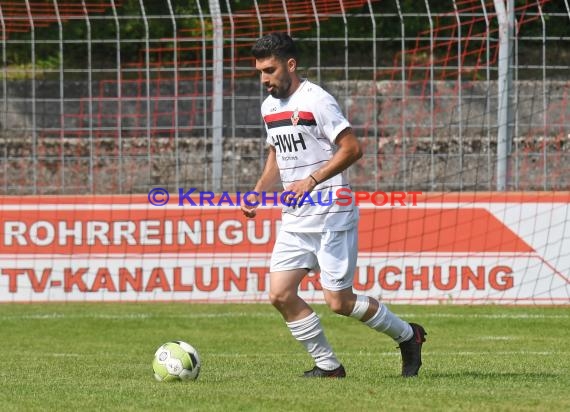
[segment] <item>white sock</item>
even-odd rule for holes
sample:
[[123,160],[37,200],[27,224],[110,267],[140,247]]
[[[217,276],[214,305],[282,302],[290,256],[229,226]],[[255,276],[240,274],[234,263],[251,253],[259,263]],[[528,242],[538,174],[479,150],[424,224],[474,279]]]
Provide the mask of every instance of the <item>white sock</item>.
[[339,367],[340,363],[334,354],[332,349],[326,338],[319,319],[314,311],[309,316],[300,320],[286,323],[292,334],[306,349],[308,353],[312,356],[315,361],[316,366],[324,370],[332,370]]
[[[386,306],[378,302],[378,310],[371,318],[364,322],[368,326],[391,337],[398,343],[404,342],[413,337],[413,331],[410,325],[391,312],[389,310]],[[359,294],[355,307],[351,316],[360,320],[368,307],[368,297],[360,296]]]

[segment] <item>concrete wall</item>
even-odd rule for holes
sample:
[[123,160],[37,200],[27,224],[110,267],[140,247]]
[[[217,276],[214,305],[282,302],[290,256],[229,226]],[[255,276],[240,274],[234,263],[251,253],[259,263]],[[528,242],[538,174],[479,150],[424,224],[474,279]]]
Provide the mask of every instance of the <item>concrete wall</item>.
[[[147,129],[145,88],[142,83],[125,83],[122,88],[120,134],[116,84],[105,82],[93,84],[91,106],[85,82],[69,82],[64,85],[64,112],[62,129],[59,82],[36,81],[35,134],[33,127],[33,107],[30,81],[9,81],[5,101],[0,101],[0,193],[119,193],[146,192],[151,185],[209,188],[211,173],[211,143],[209,101],[201,99],[202,84],[179,84],[179,139],[174,141],[172,84],[164,81],[150,88],[150,96],[159,96],[151,106],[151,128]],[[408,84],[403,92],[400,82],[381,81],[375,84],[362,82],[327,82],[323,84],[337,99],[356,129],[366,155],[351,171],[356,188],[367,190],[488,190],[494,187],[496,139],[496,82],[465,82],[459,90],[456,82],[434,82],[433,91],[427,83]],[[569,99],[570,82],[550,81],[546,83],[526,81],[516,84],[516,132],[511,161],[511,188],[523,190],[570,188],[569,153],[570,114]],[[265,156],[263,133],[259,109],[264,94],[257,81],[238,81],[233,94],[227,88],[224,105],[223,190],[247,190],[253,186],[262,169]]]

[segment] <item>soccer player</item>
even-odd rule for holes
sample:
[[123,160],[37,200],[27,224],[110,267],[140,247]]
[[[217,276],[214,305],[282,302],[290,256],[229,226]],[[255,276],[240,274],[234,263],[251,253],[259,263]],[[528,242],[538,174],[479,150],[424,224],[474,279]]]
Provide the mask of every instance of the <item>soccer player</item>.
[[[355,318],[376,331],[387,334],[399,344],[402,358],[402,377],[417,376],[421,363],[421,349],[426,333],[422,326],[403,321],[375,298],[354,294],[352,286],[358,251],[357,240],[358,209],[353,203],[341,206],[334,201],[336,190],[349,187],[346,170],[362,156],[358,140],[334,98],[320,87],[297,74],[297,53],[294,41],[286,33],[272,33],[258,39],[252,51],[262,84],[270,95],[262,103],[261,112],[266,128],[269,152],[264,169],[254,189],[257,194],[250,194],[241,209],[248,218],[255,218],[257,205],[262,201],[261,194],[269,190],[280,181],[288,195],[282,214],[282,225],[274,246],[270,264],[270,301],[283,317],[293,336],[304,346],[315,362],[314,368],[305,372],[303,376],[341,378],[346,376],[345,370],[326,338],[319,318],[313,310],[298,294],[299,283],[310,270],[320,268],[320,278],[325,300],[330,309],[336,313]],[[311,199],[321,199],[310,201],[305,194],[311,194]]]

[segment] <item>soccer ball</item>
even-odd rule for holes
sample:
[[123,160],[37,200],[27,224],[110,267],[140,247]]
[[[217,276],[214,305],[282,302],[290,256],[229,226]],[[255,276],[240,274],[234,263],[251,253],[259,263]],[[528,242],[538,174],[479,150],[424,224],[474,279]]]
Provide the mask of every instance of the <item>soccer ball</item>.
[[201,366],[201,362],[198,353],[194,347],[187,343],[182,341],[172,341],[164,344],[157,349],[154,356],[153,363],[154,377],[159,381],[194,380],[198,378]]

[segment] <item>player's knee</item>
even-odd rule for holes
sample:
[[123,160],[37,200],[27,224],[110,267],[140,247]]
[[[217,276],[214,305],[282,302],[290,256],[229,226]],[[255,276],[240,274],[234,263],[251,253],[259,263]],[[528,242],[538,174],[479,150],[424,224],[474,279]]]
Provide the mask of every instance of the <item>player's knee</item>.
[[327,302],[328,307],[334,312],[340,315],[347,316],[349,316],[352,310],[353,304],[347,301],[339,299],[328,299]]
[[287,305],[291,300],[292,296],[288,292],[284,292],[280,291],[281,292],[270,292],[269,294],[269,298],[270,302],[274,307],[279,308],[287,306]]

